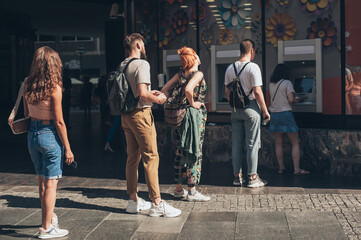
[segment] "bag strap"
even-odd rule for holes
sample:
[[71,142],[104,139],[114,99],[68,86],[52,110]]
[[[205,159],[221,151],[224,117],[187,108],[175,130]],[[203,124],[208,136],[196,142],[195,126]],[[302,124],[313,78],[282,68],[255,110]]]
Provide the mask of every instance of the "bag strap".
[[[247,62],[242,68],[238,74],[237,75],[237,71],[235,63],[233,63],[234,70],[237,78],[239,77],[242,72],[245,68],[250,62]],[[241,80],[240,82],[240,86],[242,94],[247,97],[252,93],[253,89],[253,87],[251,90],[248,95],[246,95],[242,86]]]
[[280,86],[284,80],[284,78],[278,85],[278,86],[272,99],[272,103],[273,102],[275,98],[277,93]]
[[27,79],[26,77],[22,84],[18,92],[18,94],[16,102],[13,108],[9,117],[9,119],[13,121],[15,118],[16,114],[17,114],[21,99],[22,99],[24,91],[26,79]]
[[131,58],[128,62],[123,69],[120,69],[121,72],[125,73],[126,70],[131,62],[138,59],[139,58]]
[[[138,59],[140,58],[131,58],[128,62],[123,69],[119,70],[123,73],[124,73],[125,76],[127,74],[125,74],[127,67],[128,69],[129,64],[133,61]],[[127,78],[126,76],[125,78],[126,80],[129,86],[130,86],[130,84],[128,79]],[[130,88],[132,93],[133,93],[133,97],[134,96],[136,95],[134,94],[132,88],[131,90],[131,86]]]

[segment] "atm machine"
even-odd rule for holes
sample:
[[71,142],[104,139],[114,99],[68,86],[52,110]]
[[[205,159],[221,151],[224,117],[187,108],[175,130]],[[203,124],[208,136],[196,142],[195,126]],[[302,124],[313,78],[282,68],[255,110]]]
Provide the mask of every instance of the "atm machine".
[[212,111],[217,112],[230,112],[231,108],[229,104],[225,95],[225,88],[224,84],[225,76],[225,72],[228,66],[233,63],[240,59],[241,54],[240,53],[239,44],[234,44],[230,45],[211,45],[211,82],[212,104]]
[[291,80],[294,86],[295,92],[296,92],[295,97],[300,99],[300,102],[293,104],[293,112],[313,112],[322,113],[322,44],[321,39],[308,39],[306,40],[278,41],[278,63],[283,63],[290,67],[291,73]]
[[160,88],[176,74],[180,71],[181,67],[180,57],[179,56],[176,49],[171,49],[173,50],[163,50],[163,72],[165,75],[165,81],[162,86],[160,82],[159,85]]

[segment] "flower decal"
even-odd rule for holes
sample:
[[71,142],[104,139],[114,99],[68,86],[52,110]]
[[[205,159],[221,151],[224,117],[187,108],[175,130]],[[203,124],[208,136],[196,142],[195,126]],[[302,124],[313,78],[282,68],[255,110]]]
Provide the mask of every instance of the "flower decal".
[[333,45],[336,41],[337,37],[336,32],[337,34],[337,30],[333,21],[331,21],[327,18],[323,19],[319,18],[315,21],[311,22],[310,26],[307,30],[307,38],[310,39],[321,38],[324,47],[329,47]]
[[240,29],[243,24],[245,24],[245,19],[250,16],[250,11],[245,10],[246,8],[250,8],[251,7],[244,4],[249,2],[248,1],[242,0],[222,0],[221,3],[219,10],[221,17],[228,29]]
[[290,0],[277,0],[278,4],[282,6],[284,6],[288,5],[289,1]]
[[177,35],[179,35],[185,32],[187,32],[186,31],[188,24],[188,18],[186,12],[183,10],[179,10],[174,14],[173,18],[173,22],[172,26],[175,31]]
[[152,35],[152,33],[150,27],[146,24],[145,24],[141,26],[140,30],[140,34],[143,36],[145,44],[148,45],[150,42]]
[[[166,20],[162,20],[160,23],[158,30],[159,32],[159,43],[158,47],[160,48],[164,47],[168,45],[169,41],[168,39],[171,32],[171,30],[167,21]],[[158,38],[158,34],[155,32],[154,37],[154,39],[157,43]]]
[[201,35],[201,38],[204,45],[210,45],[212,42],[213,38],[213,34],[211,30],[209,29],[207,29],[203,31]]
[[288,13],[279,13],[275,12],[273,16],[271,18],[267,19],[266,28],[266,40],[271,43],[275,47],[277,47],[279,41],[293,40],[294,38],[295,33],[296,29],[294,22],[294,18],[291,17],[286,14]]
[[233,41],[233,32],[231,30],[227,29],[221,29],[219,33],[218,40],[220,44],[225,45],[231,44]]
[[[199,23],[201,24],[205,23],[208,19],[209,14],[209,10],[208,6],[205,1],[200,1],[199,6]],[[196,6],[195,4],[192,10],[192,17],[193,21],[196,21],[197,16],[196,15]]]
[[307,12],[312,13],[314,13],[318,15],[323,11],[328,10],[329,6],[330,3],[334,1],[335,0],[299,0],[301,7],[302,10],[307,10]]

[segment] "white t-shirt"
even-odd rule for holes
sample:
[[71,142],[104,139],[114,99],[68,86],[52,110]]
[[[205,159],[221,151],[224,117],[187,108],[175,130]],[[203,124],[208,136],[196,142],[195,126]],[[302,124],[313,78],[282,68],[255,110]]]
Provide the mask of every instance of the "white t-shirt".
[[[136,59],[131,62],[128,66],[125,73],[132,90],[135,97],[138,97],[138,93],[137,88],[139,84],[146,84],[149,91],[151,91],[150,69],[150,67],[149,63],[145,60],[140,59]],[[138,103],[137,108],[141,108],[152,107],[152,103],[150,102],[146,102],[141,99],[140,99]],[[128,62],[129,62],[130,58],[126,58],[121,64],[122,69]]]
[[[281,80],[276,83],[270,83],[269,88],[270,95],[271,99],[271,105],[268,109],[272,112],[278,112],[289,111],[293,110],[291,105],[288,101],[288,95],[295,92],[294,88],[290,80],[285,80],[281,83],[282,80]],[[275,94],[277,88],[280,83],[282,84],[280,85],[276,94],[276,96],[272,102],[272,100]]]
[[[250,62],[244,69],[240,75],[239,76],[243,89],[247,96],[253,87],[262,86],[262,77],[260,69],[258,65],[254,63]],[[233,65],[232,63],[226,70],[225,77],[225,84],[226,86],[233,81],[233,80],[236,76]],[[237,73],[238,73],[247,62],[240,62],[238,61],[234,64],[236,65]],[[253,91],[249,96],[249,100],[254,100],[255,98]]]

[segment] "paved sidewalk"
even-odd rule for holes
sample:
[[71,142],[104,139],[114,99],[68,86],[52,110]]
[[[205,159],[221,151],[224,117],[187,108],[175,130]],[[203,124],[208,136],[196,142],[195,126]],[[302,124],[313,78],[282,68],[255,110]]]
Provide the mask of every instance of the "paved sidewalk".
[[[241,187],[204,185],[199,187],[200,191],[213,197],[210,202],[197,203],[175,200],[171,194],[173,190],[173,186],[169,184],[161,184],[162,196],[166,201],[183,211],[181,216],[173,219],[148,217],[146,213],[140,214],[126,214],[125,209],[127,200],[125,180],[97,178],[71,177],[64,177],[59,183],[56,207],[56,212],[59,218],[60,226],[69,230],[70,235],[61,239],[348,239],[356,239],[361,238],[361,190],[355,189],[317,189],[298,187],[266,187],[255,189],[250,189]],[[27,239],[34,238],[41,220],[41,213],[37,190],[37,180],[35,175],[31,174],[0,173],[0,239]],[[143,182],[139,187],[141,197],[147,199],[146,186]]]

